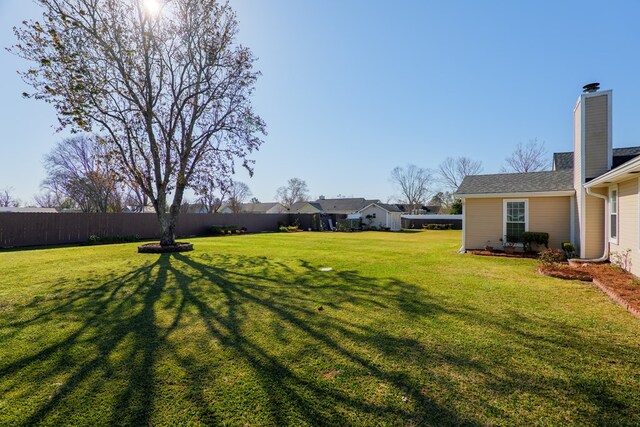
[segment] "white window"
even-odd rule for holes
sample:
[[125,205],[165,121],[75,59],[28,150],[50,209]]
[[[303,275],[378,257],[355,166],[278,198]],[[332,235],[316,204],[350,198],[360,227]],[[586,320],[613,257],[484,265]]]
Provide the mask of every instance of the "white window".
[[609,189],[609,239],[611,243],[618,243],[618,193],[617,187]]
[[509,199],[504,200],[503,211],[503,237],[509,242],[521,242],[522,233],[528,230],[528,201],[525,199]]

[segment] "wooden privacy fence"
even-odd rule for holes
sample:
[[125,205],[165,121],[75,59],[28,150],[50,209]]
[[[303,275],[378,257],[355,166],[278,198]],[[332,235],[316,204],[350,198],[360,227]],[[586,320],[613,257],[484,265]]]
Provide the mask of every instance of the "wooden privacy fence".
[[[101,237],[132,236],[136,235],[143,239],[159,239],[160,233],[156,215],[152,213],[139,214],[132,213],[0,213],[0,247],[36,246],[86,242],[92,234]],[[246,228],[248,232],[277,231],[280,225],[296,224],[305,229],[312,227],[312,215],[294,214],[179,214],[176,234],[180,237],[207,235],[209,227],[213,225],[233,225]]]

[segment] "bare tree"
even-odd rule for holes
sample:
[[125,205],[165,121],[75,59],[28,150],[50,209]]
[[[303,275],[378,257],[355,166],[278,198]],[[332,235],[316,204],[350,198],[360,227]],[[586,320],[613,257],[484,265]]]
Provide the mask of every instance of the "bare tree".
[[200,197],[196,201],[203,205],[207,213],[217,213],[229,196],[232,184],[231,180],[225,177],[218,177],[218,178],[210,176],[205,179],[200,179],[195,189],[195,193]]
[[442,182],[450,191],[455,192],[462,182],[463,178],[469,175],[478,175],[482,170],[482,162],[472,160],[471,158],[462,156],[455,158],[448,157],[439,165],[438,172]]
[[106,163],[107,158],[104,144],[100,143],[96,137],[88,136],[80,136],[71,138],[67,138],[56,144],[50,153],[45,156],[45,167],[47,176],[42,186],[58,196],[58,202],[65,198],[71,199],[84,212],[120,212],[122,208],[124,190],[118,179],[118,175],[113,172],[111,165]]
[[11,192],[14,190],[11,188],[5,188],[0,191],[0,207],[20,207],[20,200],[12,196]]
[[547,153],[544,142],[538,142],[537,138],[528,141],[526,144],[519,142],[515,150],[510,157],[505,158],[507,165],[502,168],[501,172],[512,172],[523,173],[540,171],[545,170],[548,164]]
[[129,183],[126,187],[126,194],[124,195],[123,202],[124,206],[129,210],[133,212],[141,213],[145,211],[145,208],[149,206],[149,199],[147,195],[134,183]]
[[430,191],[429,186],[432,179],[432,174],[430,170],[410,164],[405,168],[399,166],[393,169],[391,173],[391,181],[398,189],[401,192],[402,202],[409,204],[413,210],[422,205],[427,198]]
[[276,199],[288,209],[295,203],[305,201],[309,198],[308,189],[306,182],[299,178],[294,177],[288,180],[287,185],[278,188],[276,194]]
[[229,189],[229,205],[233,212],[234,213],[240,213],[242,208],[242,204],[246,202],[246,201],[252,194],[247,184],[243,183],[244,182],[233,181]]
[[57,208],[59,205],[59,198],[51,191],[45,191],[41,193],[34,196],[34,202],[36,206],[43,208]]
[[43,208],[54,208],[56,209],[71,208],[75,206],[75,203],[71,200],[65,197],[62,193],[50,189],[46,189],[40,193],[34,196],[34,201],[37,206]]
[[104,136],[108,156],[115,166],[115,170],[125,181],[136,185],[148,197],[156,212],[161,232],[161,245],[174,245],[176,224],[185,189],[192,188],[198,175],[222,175],[233,169],[233,163],[239,160],[252,173],[252,162],[247,157],[263,143],[258,135],[265,133],[265,123],[253,112],[250,99],[259,73],[253,70],[254,58],[250,50],[235,43],[238,27],[234,12],[228,4],[212,0],[175,0],[162,2],[161,7],[151,8],[148,0],[35,0],[44,9],[42,21],[26,21],[15,32],[19,42],[11,50],[34,65],[21,76],[35,91],[24,95],[47,101],[55,107],[61,127],[69,127],[73,130],[94,131]]

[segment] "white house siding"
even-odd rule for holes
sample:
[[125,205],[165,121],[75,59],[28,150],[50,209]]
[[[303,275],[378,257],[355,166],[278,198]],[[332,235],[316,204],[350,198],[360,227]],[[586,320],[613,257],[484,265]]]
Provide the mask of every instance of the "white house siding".
[[[387,222],[387,211],[376,205],[372,205],[360,211],[362,215],[362,220],[364,225],[369,225],[378,227],[388,227]],[[372,215],[375,214],[377,218],[373,218],[370,223],[366,216],[368,215]]]
[[387,213],[388,217],[387,223],[389,224],[388,227],[393,231],[400,231],[402,226],[402,213],[400,212],[389,212]]

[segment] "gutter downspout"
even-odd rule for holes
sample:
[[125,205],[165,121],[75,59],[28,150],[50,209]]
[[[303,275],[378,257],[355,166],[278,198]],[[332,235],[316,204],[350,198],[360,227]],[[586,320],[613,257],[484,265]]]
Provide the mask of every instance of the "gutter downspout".
[[[587,194],[604,200],[604,237],[603,235],[604,245],[603,254],[600,258],[590,259],[572,259],[567,261],[572,261],[590,263],[594,263],[607,261],[609,258],[609,244],[608,237],[609,231],[608,218],[607,214],[608,210],[608,197],[606,196],[591,192],[591,188],[587,187],[585,189]],[[581,242],[583,244],[585,243]]]

